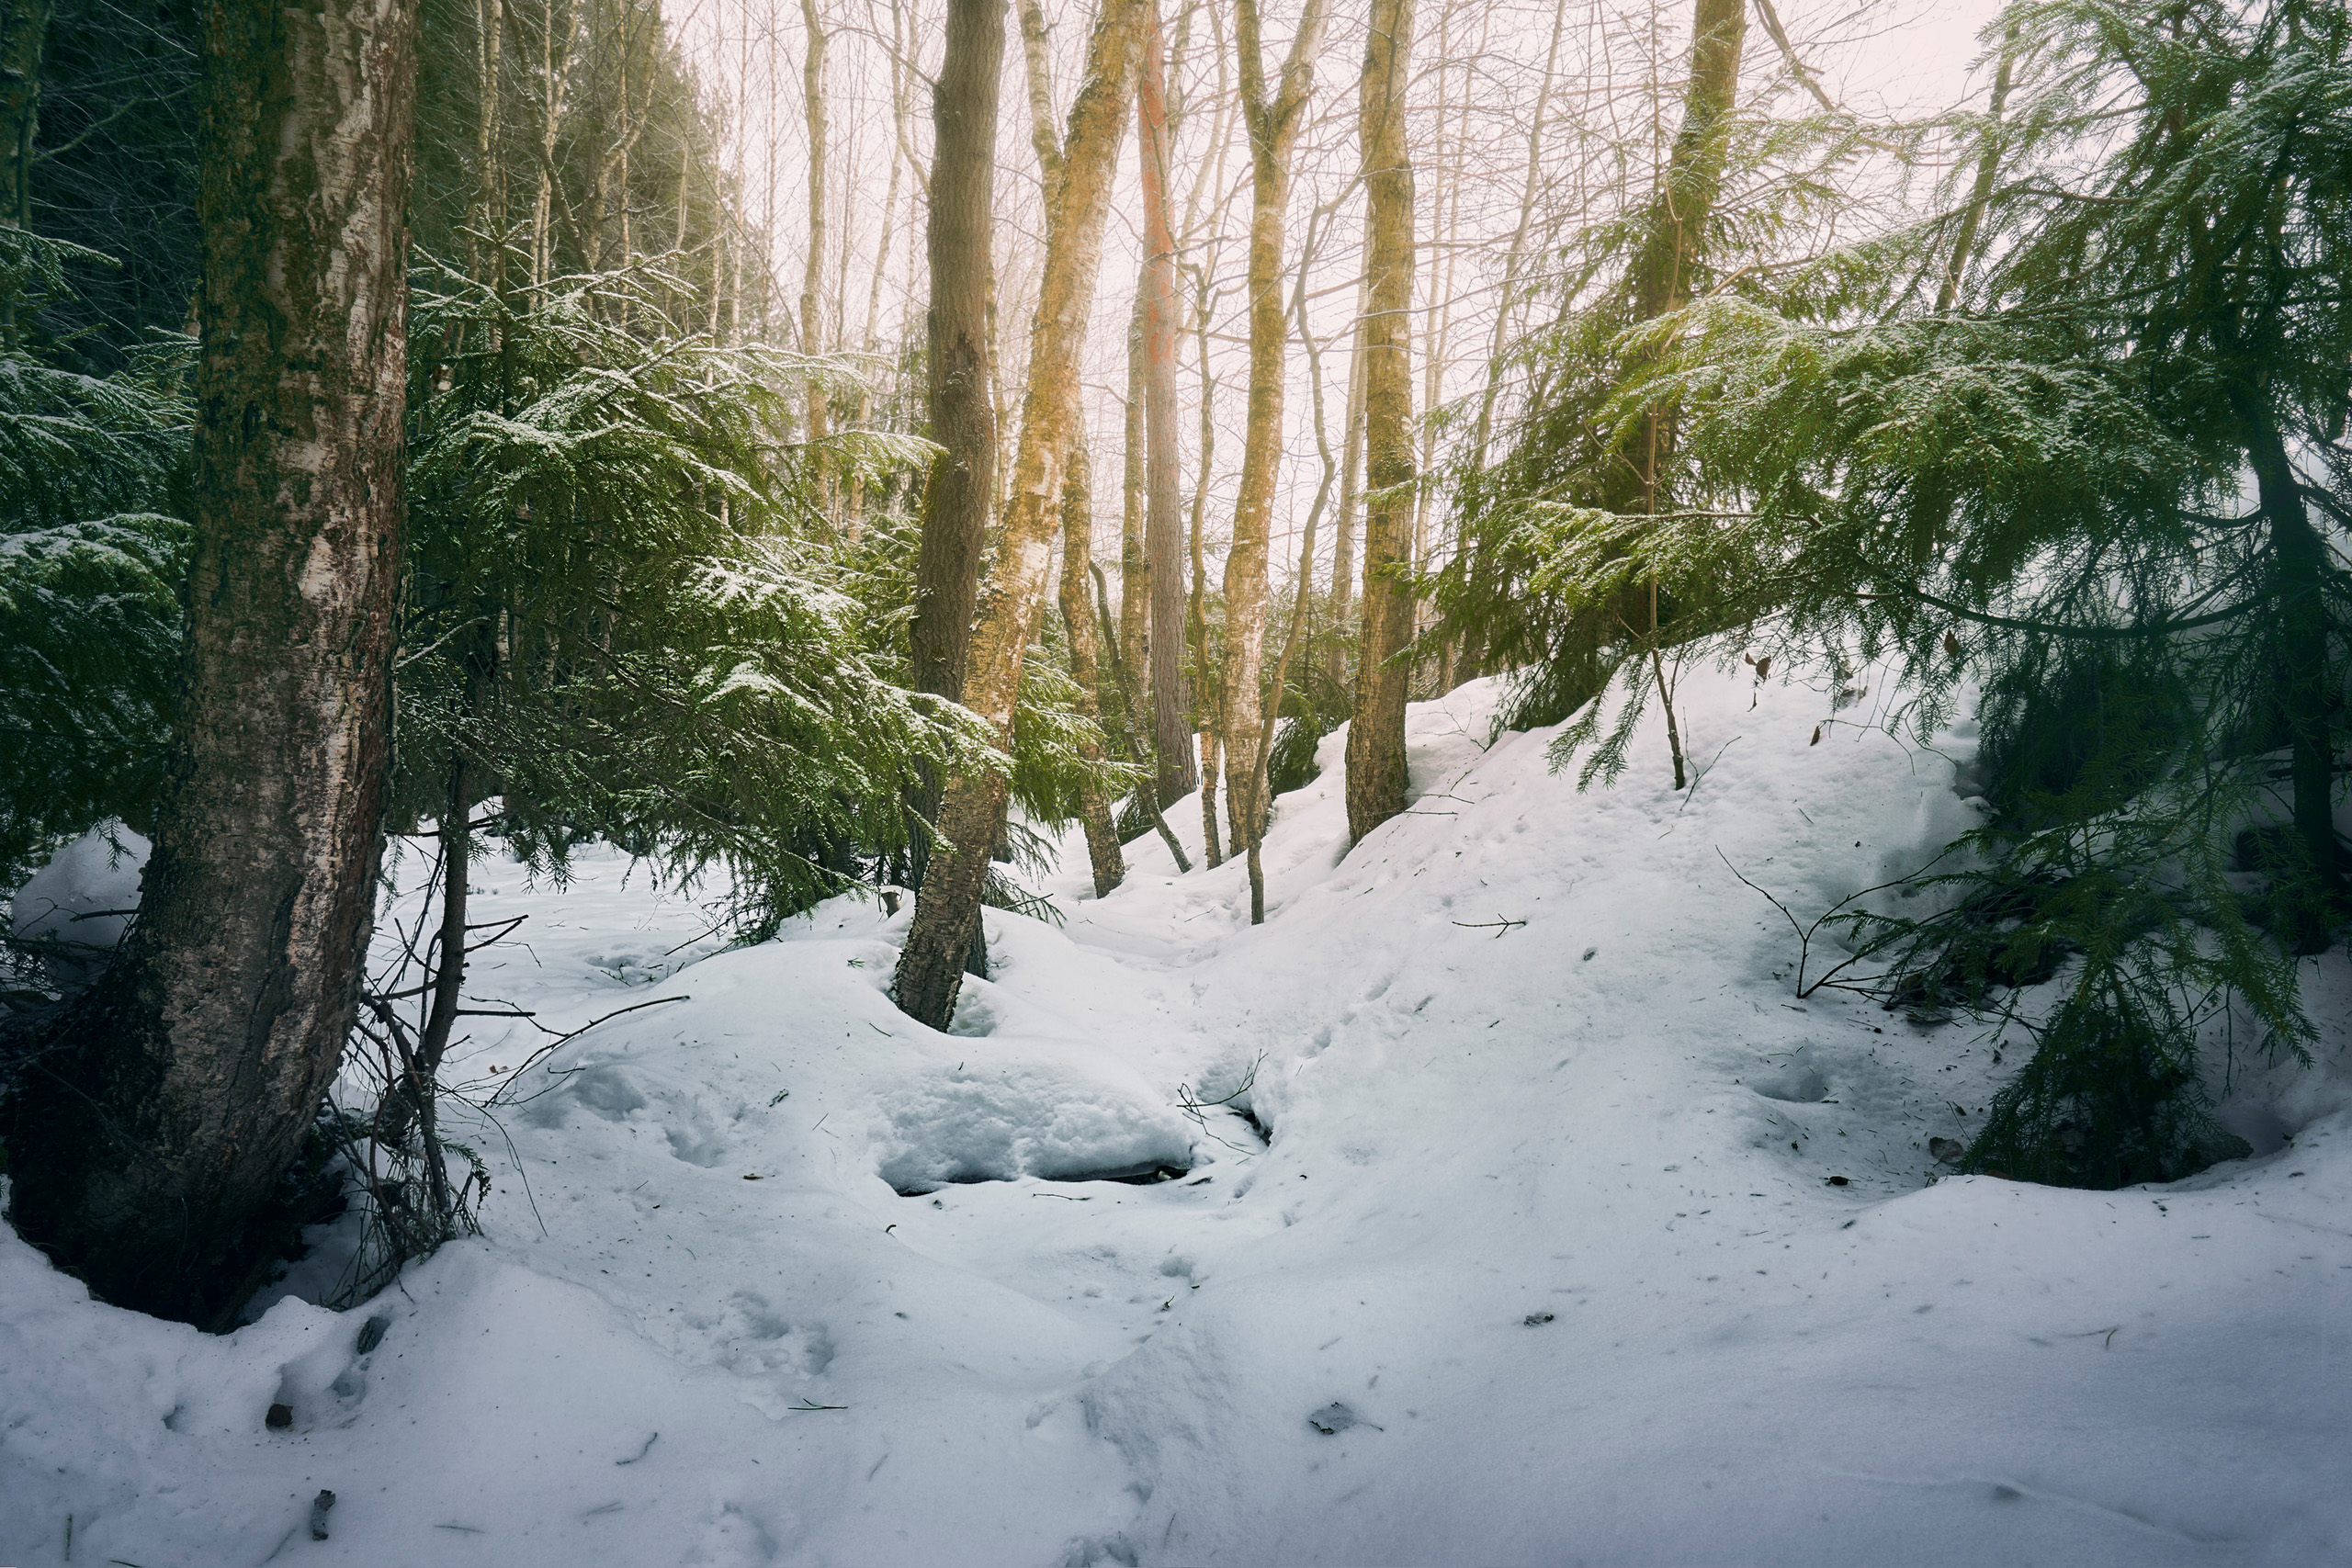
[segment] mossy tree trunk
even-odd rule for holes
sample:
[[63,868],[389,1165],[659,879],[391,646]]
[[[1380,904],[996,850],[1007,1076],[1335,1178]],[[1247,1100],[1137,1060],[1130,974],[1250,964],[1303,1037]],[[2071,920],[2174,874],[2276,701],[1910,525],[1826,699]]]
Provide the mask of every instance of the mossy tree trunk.
[[[1005,29],[1003,0],[950,0],[944,65],[933,89],[934,153],[930,181],[926,243],[931,291],[926,320],[929,436],[943,448],[930,468],[924,490],[910,641],[915,688],[958,702],[962,699],[986,529],[991,513],[998,429],[991,388],[989,321],[992,299],[995,154]],[[939,807],[940,785],[931,781],[912,804],[917,817],[932,821]],[[928,836],[919,828],[910,881],[927,874]]]
[[1284,294],[1285,221],[1296,139],[1308,100],[1326,15],[1323,0],[1307,0],[1272,96],[1264,79],[1261,18],[1257,0],[1238,0],[1237,33],[1242,110],[1252,158],[1252,211],[1248,258],[1250,375],[1244,449],[1233,532],[1225,569],[1226,627],[1223,692],[1229,841],[1239,851],[1254,845],[1265,806],[1258,782],[1264,774],[1261,689],[1268,606],[1268,568],[1272,507],[1281,456],[1289,319]]
[[196,535],[171,782],[159,811],[139,919],[111,972],[70,1017],[66,1042],[24,1086],[11,1158],[19,1229],[110,1302],[208,1322],[236,1306],[224,1293],[254,1217],[294,1157],[334,1074],[358,998],[381,841],[405,412],[405,268],[417,15],[416,0],[368,0],[351,7],[210,0],[204,24],[200,220],[205,243],[194,443]]
[[[1142,0],[1104,0],[1090,42],[1085,78],[1072,105],[1059,157],[1047,180],[1046,233],[1011,501],[993,588],[976,633],[963,703],[995,728],[998,745],[1009,753],[1023,660],[1042,614],[1061,511],[1067,457],[1080,426],[1079,370],[1101,262],[1102,235],[1129,96]],[[933,1028],[944,1029],[952,1016],[979,918],[989,852],[1003,821],[1009,781],[1001,770],[951,779],[939,817],[942,842],[925,876],[893,984],[900,1010]]]
[[1414,596],[1408,581],[1413,509],[1412,390],[1409,344],[1414,260],[1414,180],[1406,147],[1405,115],[1409,79],[1414,0],[1373,0],[1367,51],[1360,82],[1361,159],[1368,199],[1364,320],[1362,328],[1369,497],[1363,542],[1363,603],[1358,671],[1346,751],[1345,790],[1351,840],[1358,840],[1406,807],[1405,714],[1409,671],[1400,658],[1413,631]]

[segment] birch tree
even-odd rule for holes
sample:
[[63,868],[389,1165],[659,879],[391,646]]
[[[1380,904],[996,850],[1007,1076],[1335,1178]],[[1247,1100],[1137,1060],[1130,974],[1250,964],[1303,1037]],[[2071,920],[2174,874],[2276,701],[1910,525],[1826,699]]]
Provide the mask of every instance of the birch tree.
[[1326,14],[1325,0],[1306,0],[1272,96],[1265,80],[1259,0],[1238,0],[1237,27],[1241,107],[1251,154],[1252,204],[1248,258],[1250,367],[1246,434],[1233,531],[1225,567],[1226,640],[1222,685],[1230,840],[1238,851],[1255,845],[1265,807],[1258,784],[1264,773],[1261,687],[1267,614],[1269,542],[1282,445],[1289,313],[1284,299],[1285,225],[1295,146],[1312,89]]
[[417,26],[414,0],[315,9],[253,0],[210,0],[203,32],[201,352],[195,435],[195,547],[171,782],[160,808],[138,921],[113,970],[68,1019],[65,1043],[23,1088],[12,1161],[17,1225],[107,1301],[209,1324],[241,1304],[254,1263],[248,1227],[294,1156],[336,1070],[358,998],[381,839],[401,493],[406,231]]

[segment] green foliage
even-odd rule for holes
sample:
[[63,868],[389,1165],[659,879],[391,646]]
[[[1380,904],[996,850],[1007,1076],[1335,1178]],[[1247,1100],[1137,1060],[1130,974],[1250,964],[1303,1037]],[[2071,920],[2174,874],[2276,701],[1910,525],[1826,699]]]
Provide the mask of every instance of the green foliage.
[[[187,525],[172,514],[187,438],[187,411],[177,389],[180,344],[158,347],[119,374],[102,378],[47,365],[23,353],[0,353],[0,887],[18,884],[57,843],[111,816],[143,825],[163,778],[169,699],[179,654],[179,593],[189,542]],[[36,299],[64,287],[63,265],[73,253],[19,231],[0,229],[0,283]]]
[[[1498,373],[1520,388],[1519,406],[1493,456],[1473,439],[1458,446],[1450,473],[1457,550],[1424,584],[1438,613],[1424,645],[1455,641],[1480,668],[1515,673],[1498,726],[1530,728],[1562,722],[1600,694],[1649,625],[1649,598],[1628,592],[1640,576],[1621,556],[1637,524],[1589,542],[1614,563],[1607,586],[1564,580],[1554,559],[1565,536],[1584,536],[1599,516],[1670,508],[1689,480],[1678,466],[1671,400],[1633,398],[1631,389],[1650,384],[1664,339],[1645,321],[1646,298],[1659,294],[1660,246],[1679,236],[1667,197],[1653,198],[1574,232],[1555,263],[1552,320],[1515,343]],[[1771,265],[1831,214],[1853,220],[1852,165],[1866,150],[1907,159],[1915,133],[1886,134],[1835,118],[1777,119],[1739,110],[1715,123],[1690,174],[1710,186],[1703,231],[1691,239],[1684,289],[1746,299],[1767,291]],[[1665,171],[1653,165],[1647,135],[1617,153],[1623,187],[1657,191]],[[1656,498],[1645,497],[1636,455],[1644,413],[1661,414]],[[1691,635],[1686,605],[1668,592],[1658,606],[1671,641]]]
[[[518,852],[556,872],[575,839],[606,836],[685,875],[718,863],[730,868],[745,925],[756,932],[856,878],[859,858],[904,845],[903,799],[919,764],[983,766],[989,749],[970,715],[895,683],[894,622],[850,595],[860,579],[820,542],[783,435],[791,400],[818,366],[760,345],[720,348],[695,336],[646,339],[615,322],[651,318],[667,280],[615,273],[504,294],[465,283],[416,296],[417,339],[443,348],[413,361],[410,612],[402,639],[401,802],[417,815],[441,811],[454,751],[465,753]],[[838,444],[843,460],[877,465],[918,447],[871,435]]]
[[55,0],[40,59],[38,138],[31,163],[29,229],[70,249],[66,289],[49,288],[26,333],[25,346],[50,364],[98,376],[121,371],[159,332],[178,332],[187,323],[202,249],[197,220],[197,89],[202,8],[185,0]]
[[1995,1096],[1986,1125],[1961,1163],[1964,1171],[1995,1173],[2015,1179],[2108,1190],[2136,1183],[2177,1180],[2221,1160],[2244,1157],[2252,1148],[2211,1121],[2196,1068],[2193,1034],[2175,1017],[2148,1011],[2145,993],[2120,987],[2106,997],[2069,998],[2038,1035],[2038,1049],[2024,1068]]
[[[2179,1173],[2215,1146],[2196,1108],[2195,1026],[2222,1008],[2254,1022],[2269,1048],[2300,1052],[2312,1034],[2298,1001],[2291,953],[2325,945],[2342,856],[2327,826],[2352,601],[2331,526],[2346,524],[2344,421],[2352,338],[2352,22],[2341,6],[2299,0],[2136,6],[2039,0],[2003,14],[2019,93],[2010,118],[1962,126],[1997,164],[1975,268],[1948,311],[1930,308],[1978,163],[1955,173],[1951,209],[1768,280],[1747,282],[1609,340],[1622,373],[1580,431],[1595,451],[1666,409],[1677,433],[1658,516],[1630,510],[1593,483],[1504,483],[1487,502],[1503,575],[1529,586],[1555,625],[1606,612],[1652,581],[1672,609],[1658,640],[1724,660],[1746,645],[1837,680],[1877,659],[1913,695],[1898,720],[1924,736],[1953,716],[1968,682],[1982,688],[1990,821],[1945,883],[1952,906],[1929,920],[1855,919],[1897,998],[2011,1013],[2058,957],[2074,964],[2033,1066],[2007,1094],[1979,1165],[2087,1182]],[[1616,766],[1648,684],[1620,661],[1615,704],[1593,703],[1561,739],[1592,774]],[[2297,829],[2251,899],[2229,879],[2222,845],[2275,815],[2290,771]],[[1631,635],[1599,643],[1604,661],[1647,650]]]
[[1269,794],[1274,797],[1305,786],[1317,776],[1314,755],[1322,739],[1351,717],[1352,694],[1346,684],[1330,681],[1327,669],[1294,659],[1283,695],[1281,715],[1267,762]]

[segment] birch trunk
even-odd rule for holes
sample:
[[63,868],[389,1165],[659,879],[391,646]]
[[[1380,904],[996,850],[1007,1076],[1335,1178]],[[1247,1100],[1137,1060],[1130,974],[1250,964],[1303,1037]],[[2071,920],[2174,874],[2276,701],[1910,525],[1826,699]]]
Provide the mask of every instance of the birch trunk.
[[1404,122],[1410,59],[1413,0],[1373,0],[1368,47],[1360,83],[1362,167],[1367,192],[1367,262],[1363,345],[1367,466],[1370,489],[1363,547],[1363,609],[1358,672],[1346,752],[1346,795],[1351,839],[1357,841],[1406,807],[1405,710],[1409,672],[1399,658],[1411,636],[1415,601],[1408,581],[1413,508],[1412,393],[1409,338],[1414,263],[1412,170],[1408,157]]
[[1307,0],[1272,99],[1264,79],[1261,17],[1257,0],[1238,0],[1237,35],[1242,110],[1251,152],[1252,203],[1249,252],[1250,375],[1244,448],[1233,530],[1224,576],[1227,632],[1222,682],[1230,841],[1239,850],[1254,844],[1265,808],[1257,782],[1264,772],[1261,686],[1268,607],[1268,568],[1272,516],[1282,445],[1289,314],[1283,296],[1285,227],[1295,144],[1309,97],[1325,16],[1324,0]]
[[[877,351],[879,339],[879,310],[890,251],[908,132],[910,94],[907,84],[908,73],[899,58],[899,7],[893,6],[893,51],[890,65],[894,139],[875,261],[869,283],[861,347],[869,363]],[[861,536],[865,508],[864,475],[852,474],[845,533],[846,541],[854,547]],[[861,378],[856,420],[861,430],[870,425],[873,412],[873,376],[870,363]]]
[[[1078,390],[1084,340],[1101,264],[1102,240],[1127,106],[1142,0],[1104,0],[1090,42],[1085,79],[1070,109],[1058,173],[1047,189],[1046,251],[1035,314],[1012,501],[1004,527],[996,583],[975,637],[964,704],[994,728],[1000,748],[1009,752],[1023,653],[1038,629],[1058,525],[1068,451],[1080,427]],[[1009,785],[1005,773],[992,770],[952,780],[939,815],[942,842],[926,874],[893,984],[900,1010],[933,1028],[944,1029],[952,1017],[968,953],[978,932],[989,852],[1001,826]]]
[[417,25],[415,0],[371,0],[353,7],[212,0],[204,16],[199,215],[204,245],[191,485],[196,535],[170,782],[159,811],[139,919],[108,976],[68,1019],[69,1039],[21,1091],[11,1164],[18,1229],[107,1301],[214,1324],[233,1313],[252,1222],[297,1152],[337,1067],[364,975],[389,757],[390,660],[396,597],[406,382],[404,273]]

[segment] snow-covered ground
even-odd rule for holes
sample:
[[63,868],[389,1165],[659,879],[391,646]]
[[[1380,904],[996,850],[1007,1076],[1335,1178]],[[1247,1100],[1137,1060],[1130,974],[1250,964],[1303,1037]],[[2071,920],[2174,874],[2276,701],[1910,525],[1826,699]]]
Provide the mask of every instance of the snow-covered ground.
[[[1127,885],[1095,901],[1075,844],[1053,889],[1068,928],[989,913],[994,980],[969,984],[953,1034],[914,1026],[883,995],[908,913],[836,900],[768,945],[720,952],[703,908],[595,853],[560,894],[497,862],[478,869],[481,919],[531,914],[475,984],[564,1028],[637,1000],[686,998],[615,1018],[518,1077],[526,1041],[492,1019],[462,1055],[484,1084],[503,1079],[484,1239],[450,1247],[374,1302],[337,1315],[290,1296],[224,1338],[101,1307],[9,1234],[0,1236],[0,1563],[81,1562],[141,1564],[1224,1563],[2312,1564],[2352,1562],[2352,995],[2340,949],[2306,971],[2327,1054],[2314,1071],[2240,1066],[2225,1115],[2258,1153],[2183,1184],[2101,1194],[1931,1175],[1930,1135],[1969,1136],[2004,1071],[1967,1024],[1926,1029],[1835,991],[1793,995],[1794,936],[1732,864],[1803,916],[1916,866],[1972,819],[1952,784],[1969,739],[1910,750],[1805,688],[1700,671],[1684,687],[1696,787],[1672,792],[1655,718],[1620,784],[1583,795],[1544,766],[1545,731],[1486,741],[1491,690],[1478,684],[1412,714],[1413,808],[1347,853],[1335,736],[1320,780],[1283,801],[1267,848],[1270,919],[1251,929],[1240,865],[1176,876],[1156,840],[1137,842]],[[1078,1178],[1160,1167],[1187,1173],[1150,1186]],[[306,1526],[320,1490],[337,1495],[323,1543]],[[287,1282],[317,1290],[327,1252]]]

